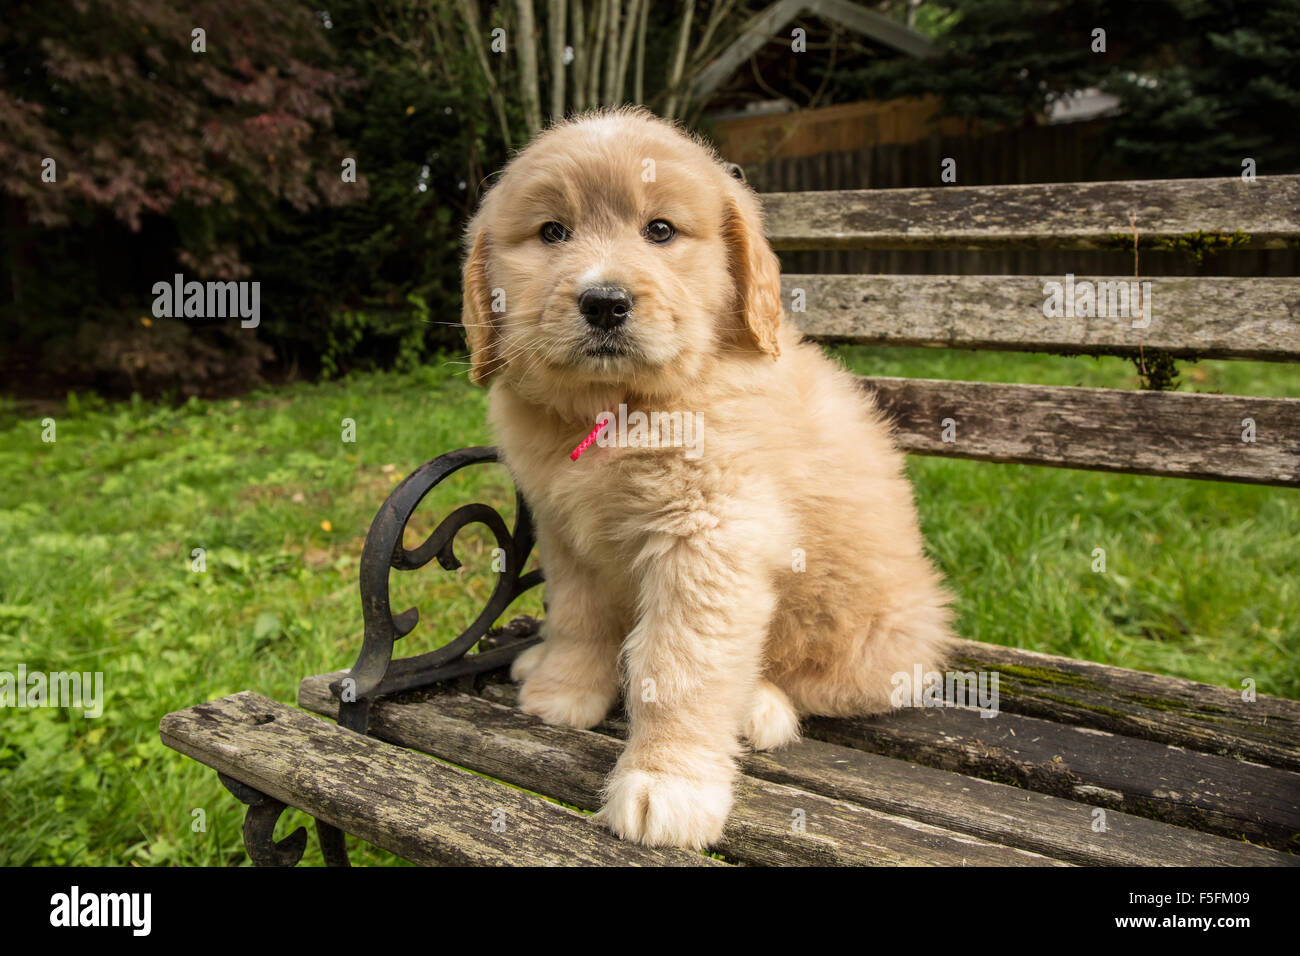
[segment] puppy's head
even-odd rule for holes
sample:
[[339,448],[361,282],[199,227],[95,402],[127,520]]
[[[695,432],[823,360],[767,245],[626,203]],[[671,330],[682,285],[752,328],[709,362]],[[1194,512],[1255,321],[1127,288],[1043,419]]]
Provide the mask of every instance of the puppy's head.
[[776,356],[781,311],[779,263],[763,235],[758,199],[708,148],[645,111],[628,109],[588,114],[546,131],[509,163],[468,228],[462,316],[471,350],[471,380],[483,385],[499,377],[536,397],[607,385],[652,394],[679,390],[717,361],[744,361]]

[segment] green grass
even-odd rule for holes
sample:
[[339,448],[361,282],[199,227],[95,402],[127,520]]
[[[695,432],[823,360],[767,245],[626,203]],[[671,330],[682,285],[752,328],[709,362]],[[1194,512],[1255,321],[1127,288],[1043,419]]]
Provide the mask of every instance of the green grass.
[[[443,451],[487,441],[483,393],[442,365],[410,375],[375,374],[259,392],[235,401],[105,405],[83,399],[53,413],[20,413],[12,401],[0,407],[0,669],[104,671],[108,699],[101,719],[58,710],[0,710],[0,864],[228,864],[243,862],[242,809],[208,770],[160,745],[156,724],[166,712],[248,688],[293,703],[300,677],[350,665],[359,647],[358,559],[366,528],[387,492],[413,467]],[[958,595],[959,628],[966,637],[1151,670],[1234,687],[1251,676],[1260,692],[1300,698],[1300,496],[1290,490],[931,459],[910,460],[928,544]],[[1132,367],[1124,361],[904,350],[843,349],[839,352],[855,370],[871,374],[1133,387]],[[468,568],[453,575],[436,569],[396,576],[394,608],[418,604],[424,618],[401,652],[425,651],[457,633],[480,609],[491,585],[489,538],[478,526],[464,531],[456,549]],[[1299,395],[1294,367],[1208,362],[1185,369],[1185,387],[1263,395]],[[490,465],[462,472],[428,498],[411,546],[454,506],[473,499],[508,507],[511,487],[503,468]],[[391,862],[391,856],[351,842],[356,863]],[[40,441],[44,414],[57,420],[57,443]],[[343,418],[356,420],[356,443],[341,441]],[[1106,550],[1107,572],[1091,572],[1095,547]],[[206,572],[191,570],[194,548],[206,549]],[[540,597],[533,592],[517,610],[539,615]],[[306,820],[292,812],[281,821],[280,836]],[[206,830],[195,832],[195,809],[206,814]],[[306,862],[321,861],[313,838]]]
[[[1066,655],[1239,688],[1244,677],[1254,678],[1259,692],[1300,698],[1300,496],[1290,489],[915,457],[908,460],[927,542],[958,595],[959,631],[971,639]],[[1133,365],[1125,359],[918,350],[846,348],[838,352],[848,366],[861,374],[1127,388],[1138,385]],[[1300,395],[1297,368],[1267,363],[1203,362],[1183,365],[1182,389],[1284,397]],[[1092,571],[1097,548],[1105,549],[1106,573]]]

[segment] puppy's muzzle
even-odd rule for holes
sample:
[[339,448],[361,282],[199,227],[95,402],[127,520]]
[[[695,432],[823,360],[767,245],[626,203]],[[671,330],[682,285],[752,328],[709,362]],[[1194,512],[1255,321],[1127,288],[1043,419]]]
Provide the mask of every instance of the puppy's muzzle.
[[633,296],[626,289],[608,286],[600,286],[587,289],[578,296],[579,311],[589,325],[596,329],[606,332],[613,331],[625,323],[632,311],[634,304]]

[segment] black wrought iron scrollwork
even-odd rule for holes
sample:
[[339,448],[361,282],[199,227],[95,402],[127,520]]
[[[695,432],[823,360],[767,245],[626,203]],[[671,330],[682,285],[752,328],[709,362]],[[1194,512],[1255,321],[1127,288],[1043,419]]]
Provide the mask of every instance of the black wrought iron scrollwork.
[[[484,639],[500,616],[521,594],[542,581],[541,570],[522,573],[534,545],[532,519],[522,495],[516,493],[516,522],[511,530],[496,509],[481,503],[465,505],[450,513],[418,548],[408,549],[402,544],[406,525],[425,496],[444,479],[468,465],[498,462],[497,449],[480,445],[445,454],[417,468],[391,494],[378,511],[367,535],[361,559],[360,588],[363,607],[364,635],[362,651],[349,674],[330,685],[340,703],[339,720],[342,725],[364,733],[369,701],[378,695],[406,690],[466,674],[492,669],[509,662],[519,651],[537,641],[534,627],[514,625],[495,634],[495,647],[480,646],[479,653],[466,657],[468,651]],[[477,522],[490,529],[506,559],[488,602],[470,626],[449,643],[432,652],[394,660],[392,651],[397,640],[410,633],[419,621],[419,611],[413,607],[394,615],[389,600],[389,578],[392,570],[418,570],[436,559],[444,569],[454,570],[462,566],[454,551],[455,538],[461,529]]]
[[[219,771],[219,780],[235,797],[248,806],[243,827],[244,844],[250,858],[258,867],[294,867],[302,860],[308,840],[307,830],[300,826],[285,838],[277,842],[274,838],[274,829],[283,812],[288,808],[286,804]],[[327,866],[340,867],[350,866],[342,831],[316,819],[317,834]]]

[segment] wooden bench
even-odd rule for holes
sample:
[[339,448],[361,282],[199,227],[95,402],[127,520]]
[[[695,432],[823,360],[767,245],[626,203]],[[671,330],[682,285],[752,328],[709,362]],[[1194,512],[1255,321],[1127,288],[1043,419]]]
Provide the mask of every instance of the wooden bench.
[[[534,543],[527,504],[518,498],[514,528],[484,503],[458,508],[415,550],[401,544],[407,522],[432,487],[463,467],[496,461],[493,448],[470,448],[434,459],[407,476],[381,508],[366,540],[360,574],[366,637],[353,669],[304,679],[296,709],[248,691],[168,715],[160,723],[163,742],[215,769],[247,810],[245,845],[257,864],[290,865],[302,857],[305,829],[275,843],[273,825],[287,804],[315,817],[326,863],[347,864],[344,831],[416,863],[553,864],[1296,865],[1300,848],[1300,703],[1188,681],[1003,647],[964,641],[952,669],[999,676],[999,714],[958,707],[910,708],[879,718],[805,720],[806,740],[783,750],[747,755],[724,840],[709,854],[625,844],[586,818],[620,749],[624,725],[618,713],[592,732],[550,727],[518,711],[505,670],[516,653],[538,640],[531,618],[488,631],[521,593],[541,582],[540,570],[522,573]],[[1300,399],[871,378],[862,380],[897,422],[899,442],[911,453],[1300,487]],[[1185,356],[1296,361],[1300,348],[1300,279],[1180,277],[1155,279],[1154,313],[1144,329],[1113,318],[1044,319],[1044,283],[1061,277],[785,275],[788,304],[800,289],[807,310],[790,314],[809,336],[827,342],[1130,355],[1141,348]],[[769,194],[763,197],[777,249],[1125,247],[1133,213],[1143,248],[1233,244],[1294,248],[1300,240],[1300,176],[1257,179]],[[389,605],[390,571],[458,567],[453,539],[467,523],[484,523],[508,558],[487,606],[468,630],[440,650],[394,661],[394,644],[417,625],[415,608],[394,616]],[[943,421],[961,421],[961,441],[943,441]],[[1242,442],[1243,420],[1255,421],[1256,442]]]

